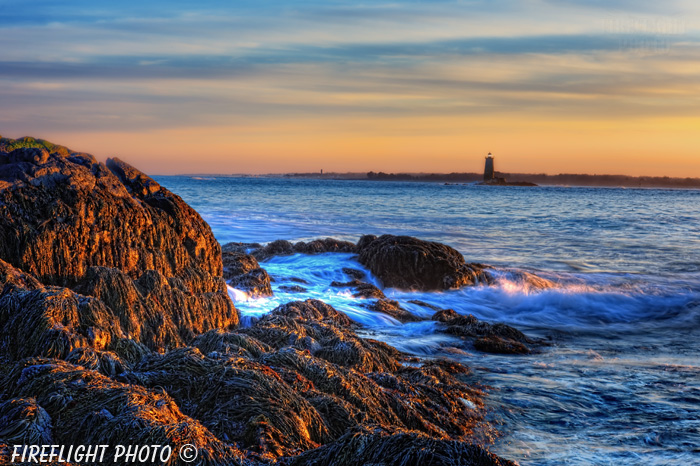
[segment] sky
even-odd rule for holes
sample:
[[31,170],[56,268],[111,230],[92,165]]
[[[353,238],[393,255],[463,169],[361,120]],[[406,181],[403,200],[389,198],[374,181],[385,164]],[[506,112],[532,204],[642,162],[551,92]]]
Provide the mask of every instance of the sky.
[[0,0],[0,135],[7,137],[35,136],[104,158],[117,156],[150,174],[205,173],[363,172],[479,172],[488,151],[495,155],[497,171],[529,173],[576,173],[700,177],[700,3],[695,0],[589,0],[395,1],[391,2],[199,0],[100,1]]

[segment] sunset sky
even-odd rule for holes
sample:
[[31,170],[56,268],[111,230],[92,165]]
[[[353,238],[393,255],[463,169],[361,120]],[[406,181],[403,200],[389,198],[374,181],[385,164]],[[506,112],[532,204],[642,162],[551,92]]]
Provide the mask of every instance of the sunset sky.
[[35,136],[104,158],[118,156],[150,174],[193,173],[269,173],[313,171],[474,172],[481,170],[485,153],[493,152],[501,171],[537,173],[598,173],[700,177],[700,2],[631,0],[547,1],[543,0],[350,2],[346,1],[66,1],[0,0],[0,134],[6,137]]

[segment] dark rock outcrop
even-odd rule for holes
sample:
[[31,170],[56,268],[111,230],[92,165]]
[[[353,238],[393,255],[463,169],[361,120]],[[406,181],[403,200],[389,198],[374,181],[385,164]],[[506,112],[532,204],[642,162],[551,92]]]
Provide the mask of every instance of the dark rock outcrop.
[[385,296],[381,289],[369,283],[363,282],[357,279],[355,279],[349,282],[341,282],[333,281],[331,284],[332,287],[347,288],[352,288],[354,291],[353,296],[359,298],[370,298],[383,299]]
[[[244,465],[244,456],[239,450],[219,440],[197,421],[183,414],[170,396],[158,389],[150,390],[139,386],[122,384],[100,374],[56,359],[28,359],[17,362],[5,373],[0,374],[0,389],[11,399],[0,406],[0,414],[13,421],[10,428],[3,424],[0,428],[0,443],[14,441],[21,444],[24,439],[43,440],[32,444],[51,443],[63,445],[171,445],[176,453],[181,445],[194,444],[199,448],[201,464]],[[114,463],[112,457],[105,456],[105,461]]]
[[326,238],[324,239],[319,239],[308,242],[298,242],[294,244],[285,240],[277,240],[253,251],[252,254],[259,260],[263,261],[272,257],[277,256],[291,255],[299,253],[306,254],[316,254],[332,252],[354,253],[356,250],[355,244],[353,243],[332,238]]
[[356,429],[344,435],[335,442],[318,449],[307,452],[290,460],[287,466],[350,466],[361,465],[406,466],[420,465],[425,466],[516,466],[516,463],[499,458],[482,447],[464,442],[438,440],[419,433],[395,433],[383,430]]
[[222,256],[224,269],[223,272],[224,277],[232,287],[246,291],[252,296],[272,296],[271,280],[269,275],[259,264],[255,257],[251,255],[239,252],[223,252]]
[[342,269],[342,271],[352,279],[362,280],[366,277],[366,273],[363,271],[358,269],[352,268],[347,268],[347,267]]
[[388,287],[428,291],[435,290],[446,290],[487,282],[489,277],[484,272],[484,266],[477,264],[468,264],[460,253],[447,245],[420,240],[412,237],[385,235],[378,238],[373,236],[363,236],[357,244],[358,261],[365,266]]
[[532,352],[526,344],[535,343],[517,329],[501,323],[491,324],[479,320],[471,314],[466,316],[460,315],[451,309],[438,311],[431,319],[443,323],[442,332],[471,339],[475,348],[480,351],[491,353],[512,354],[526,354]]
[[307,289],[301,286],[297,285],[283,285],[279,287],[279,289],[286,292],[295,293],[300,293],[305,292],[308,290]]
[[417,322],[426,320],[402,308],[398,302],[398,301],[385,298],[383,299],[379,299],[372,304],[367,306],[367,308],[373,311],[387,314],[403,323],[412,322]]

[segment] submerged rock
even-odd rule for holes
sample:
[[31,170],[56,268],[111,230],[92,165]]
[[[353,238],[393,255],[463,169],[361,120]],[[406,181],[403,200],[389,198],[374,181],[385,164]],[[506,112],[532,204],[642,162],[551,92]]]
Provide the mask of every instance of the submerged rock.
[[308,290],[307,289],[301,286],[297,285],[281,285],[283,286],[279,286],[279,289],[286,292],[295,293],[300,293],[305,292]]
[[341,270],[352,279],[362,280],[366,277],[366,273],[363,271],[358,269],[345,267]]
[[354,291],[353,296],[357,298],[372,298],[381,299],[385,298],[383,291],[374,285],[362,281],[358,279],[354,279],[349,282],[343,282],[333,281],[331,284],[332,287],[347,288],[352,288]]
[[466,316],[460,315],[451,309],[438,311],[431,319],[443,323],[442,331],[449,334],[472,339],[475,348],[480,351],[491,353],[514,354],[526,354],[532,352],[526,344],[535,342],[516,329],[503,323],[491,324],[479,320],[471,314]]
[[416,322],[428,320],[415,315],[401,307],[398,301],[385,298],[383,299],[379,299],[374,303],[366,307],[373,311],[386,314],[398,320],[403,323],[412,322]]
[[373,236],[366,236],[360,239],[357,246],[359,262],[365,266],[387,286],[403,289],[429,291],[454,289],[462,286],[488,282],[488,275],[484,273],[484,266],[477,264],[468,264],[460,253],[447,245],[425,241],[406,236],[384,235],[378,238]]

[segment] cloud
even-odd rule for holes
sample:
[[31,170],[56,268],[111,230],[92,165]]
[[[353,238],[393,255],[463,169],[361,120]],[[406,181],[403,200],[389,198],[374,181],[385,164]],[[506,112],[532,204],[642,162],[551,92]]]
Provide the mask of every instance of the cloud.
[[72,2],[0,0],[4,20],[0,27],[0,100],[3,104],[0,129],[24,134],[63,131],[136,132],[215,127],[235,128],[247,125],[273,130],[303,118],[308,128],[362,121],[358,128],[390,128],[400,121],[436,135],[441,125],[421,126],[425,120],[438,121],[506,115],[524,120],[538,119],[577,124],[582,120],[692,117],[698,109],[700,60],[697,14],[678,15],[678,11],[697,11],[687,2],[659,3],[616,0],[609,2],[524,0],[363,3],[340,1],[207,2],[206,7],[195,1],[149,2],[114,2],[105,6],[85,1]]

